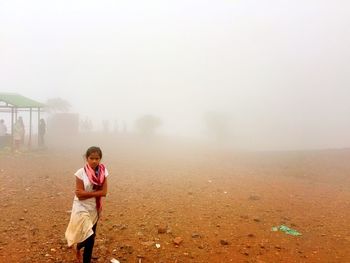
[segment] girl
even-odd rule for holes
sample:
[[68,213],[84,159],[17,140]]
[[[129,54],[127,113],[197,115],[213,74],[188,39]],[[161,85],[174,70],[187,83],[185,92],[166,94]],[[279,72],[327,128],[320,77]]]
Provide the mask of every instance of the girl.
[[79,263],[81,262],[81,255],[80,251],[84,246],[83,259],[83,263],[90,263],[95,239],[96,229],[97,222],[102,208],[101,198],[106,196],[107,192],[107,180],[108,172],[104,165],[100,163],[102,156],[101,148],[93,146],[86,151],[86,163],[84,167],[80,169],[75,173],[76,179],[76,187],[70,221],[65,234],[69,248],[76,243],[76,249],[75,254]]

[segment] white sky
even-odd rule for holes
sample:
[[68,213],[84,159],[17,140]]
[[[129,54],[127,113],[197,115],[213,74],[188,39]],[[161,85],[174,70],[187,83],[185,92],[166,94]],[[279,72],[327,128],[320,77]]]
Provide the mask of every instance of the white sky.
[[255,143],[261,148],[313,148],[350,146],[350,66],[350,20],[349,15],[350,1],[344,0],[327,1],[323,0],[288,0],[162,1],[64,1],[34,0],[28,1],[0,0],[0,91],[5,92],[16,92],[42,101],[58,96],[72,102],[75,112],[90,116],[94,119],[127,120],[131,122],[143,113],[152,113],[161,116],[165,122],[164,130],[179,134],[202,134],[201,118],[204,112],[214,110],[232,113],[240,140]]

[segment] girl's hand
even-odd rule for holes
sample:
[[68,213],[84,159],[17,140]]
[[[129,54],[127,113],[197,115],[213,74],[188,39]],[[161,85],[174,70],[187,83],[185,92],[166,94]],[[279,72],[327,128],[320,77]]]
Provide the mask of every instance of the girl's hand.
[[96,192],[88,192],[84,190],[80,189],[76,189],[75,192],[76,195],[79,200],[84,200],[95,197],[96,196]]
[[84,190],[80,189],[76,189],[75,192],[75,193],[79,200],[80,199],[84,199],[82,198],[86,197],[86,192]]

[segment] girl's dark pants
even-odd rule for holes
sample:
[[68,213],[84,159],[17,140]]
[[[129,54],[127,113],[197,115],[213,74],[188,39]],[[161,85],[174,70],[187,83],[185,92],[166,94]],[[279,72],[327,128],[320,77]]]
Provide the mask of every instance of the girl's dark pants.
[[92,235],[82,242],[77,244],[77,249],[79,250],[84,247],[83,258],[83,263],[90,263],[91,261],[92,253],[95,240],[96,232],[96,228],[97,224],[96,222],[92,229],[94,233]]

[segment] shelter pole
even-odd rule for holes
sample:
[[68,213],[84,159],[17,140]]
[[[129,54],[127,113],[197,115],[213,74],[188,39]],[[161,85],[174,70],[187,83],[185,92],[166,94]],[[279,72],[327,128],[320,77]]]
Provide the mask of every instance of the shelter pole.
[[40,107],[38,107],[38,134],[37,132],[38,136],[38,145],[39,147],[39,143],[40,137],[39,139],[40,134],[39,136],[40,124]]
[[31,149],[32,141],[32,108],[30,108],[30,118],[29,133],[28,148]]
[[11,107],[11,150],[14,151],[14,109],[15,108]]

